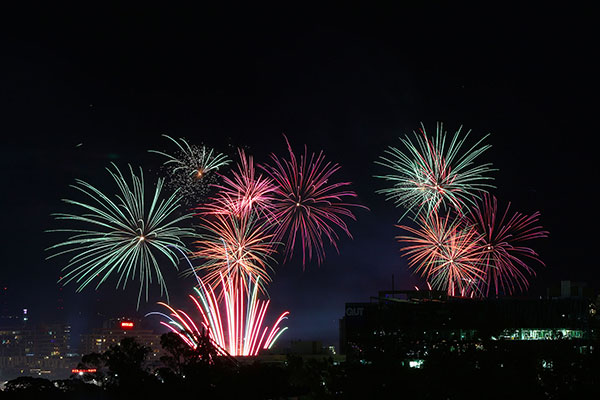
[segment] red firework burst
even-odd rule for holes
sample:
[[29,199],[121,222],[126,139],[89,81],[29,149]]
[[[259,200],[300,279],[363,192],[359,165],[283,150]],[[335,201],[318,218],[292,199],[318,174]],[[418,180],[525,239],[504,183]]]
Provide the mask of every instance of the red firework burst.
[[364,207],[357,204],[349,203],[344,199],[357,197],[354,191],[342,189],[350,185],[350,182],[329,183],[330,178],[341,168],[338,164],[325,161],[323,151],[318,154],[312,153],[309,158],[306,146],[304,152],[298,161],[286,137],[289,159],[281,159],[272,153],[271,157],[273,164],[261,166],[273,180],[275,187],[271,211],[273,218],[277,223],[275,227],[275,241],[285,243],[285,260],[291,259],[296,243],[300,243],[303,265],[315,255],[319,265],[325,258],[324,240],[328,240],[331,245],[337,250],[338,235],[335,230],[336,226],[352,238],[344,218],[356,219],[349,207]]
[[548,233],[538,224],[540,213],[536,212],[530,216],[516,212],[510,216],[510,202],[502,214],[498,213],[497,199],[492,195],[485,194],[481,202],[476,205],[465,218],[466,224],[472,227],[479,235],[479,243],[482,253],[482,265],[486,274],[485,291],[489,295],[490,288],[494,288],[496,296],[500,293],[511,294],[516,290],[523,291],[529,287],[528,276],[535,275],[535,270],[526,263],[527,259],[545,265],[533,249],[520,245],[534,239],[547,237]]
[[480,282],[485,280],[485,271],[481,269],[481,260],[482,252],[478,240],[478,233],[473,229],[463,226],[460,221],[452,218],[448,215],[442,217],[436,212],[432,212],[429,217],[419,216],[419,227],[416,229],[409,226],[398,226],[413,235],[407,236],[397,236],[398,241],[407,244],[401,250],[407,255],[410,267],[427,279],[437,290],[445,290],[450,295],[470,296],[478,294]]

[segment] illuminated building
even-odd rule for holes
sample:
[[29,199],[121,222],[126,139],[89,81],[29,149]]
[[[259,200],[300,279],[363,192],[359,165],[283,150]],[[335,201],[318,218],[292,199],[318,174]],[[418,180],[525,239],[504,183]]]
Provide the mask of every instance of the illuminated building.
[[141,320],[126,318],[116,318],[107,321],[103,324],[103,328],[97,329],[90,333],[81,335],[81,346],[80,350],[81,354],[102,353],[107,350],[112,346],[118,344],[123,338],[130,337],[134,337],[139,343],[151,348],[154,358],[161,352],[160,339],[161,334],[156,334],[153,330],[141,328]]
[[62,324],[41,324],[34,329],[16,328],[6,328],[0,329],[0,356],[17,356],[42,357],[65,356],[70,353],[70,325]]
[[27,354],[32,354],[33,350],[33,331],[21,328],[2,328],[0,331],[0,357],[8,356],[24,356]]
[[23,375],[43,376],[51,379],[66,378],[69,370],[76,361],[70,351],[69,343],[70,337],[70,326],[65,324],[42,324],[34,328],[22,327],[4,328],[0,329],[0,379],[11,379]]
[[494,342],[502,346],[524,346],[535,347],[543,351],[544,342],[571,341],[579,347],[581,352],[591,351],[595,346],[600,345],[600,321],[596,312],[599,300],[593,296],[555,296],[547,298],[523,298],[511,297],[495,299],[478,299],[450,297],[441,292],[421,290],[417,291],[391,291],[381,292],[368,303],[346,303],[345,314],[340,321],[340,351],[350,359],[367,360],[392,355],[400,359],[423,358],[428,350],[443,343],[459,348],[464,345]]
[[56,356],[67,355],[70,351],[70,343],[71,329],[70,325],[64,324],[43,324],[34,329],[33,346],[33,353],[38,356]]

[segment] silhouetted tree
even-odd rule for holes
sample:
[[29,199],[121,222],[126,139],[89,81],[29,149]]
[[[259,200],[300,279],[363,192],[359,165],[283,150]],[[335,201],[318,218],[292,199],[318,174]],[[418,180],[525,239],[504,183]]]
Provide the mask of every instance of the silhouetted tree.
[[81,376],[77,376],[77,378],[85,382],[90,382],[94,381],[100,383],[104,383],[106,376],[106,359],[103,354],[95,353],[90,353],[82,356],[82,360],[77,364],[77,369],[96,369],[96,373],[87,373]]
[[145,362],[152,349],[148,347],[140,344],[133,338],[123,338],[118,345],[111,346],[103,355],[108,372],[107,375],[107,382],[109,386],[128,387],[133,387],[150,383],[154,381],[153,377],[145,367]]
[[4,391],[8,393],[18,393],[19,397],[24,396],[41,396],[42,392],[45,395],[57,392],[57,390],[51,381],[43,378],[38,378],[25,376],[6,382]]

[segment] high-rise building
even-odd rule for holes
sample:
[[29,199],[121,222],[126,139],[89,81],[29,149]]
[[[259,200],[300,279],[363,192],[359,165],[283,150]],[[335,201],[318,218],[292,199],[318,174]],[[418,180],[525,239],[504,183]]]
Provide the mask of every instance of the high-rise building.
[[33,354],[33,333],[30,329],[14,328],[0,328],[0,357],[26,356],[28,354]]
[[65,355],[70,353],[70,341],[71,329],[70,325],[64,324],[43,324],[34,329],[33,348],[33,353],[38,356],[58,356]]
[[0,329],[0,356],[18,356],[43,357],[64,356],[70,353],[70,326],[65,324],[42,324],[33,329],[17,327]]
[[24,375],[43,376],[53,379],[64,378],[68,377],[70,369],[77,364],[78,358],[70,352],[69,344],[70,334],[70,325],[56,323],[52,324],[42,324],[33,328],[20,326],[0,328],[0,379],[11,379]]
[[123,318],[116,318],[105,321],[102,328],[93,330],[91,333],[81,334],[81,341],[80,354],[101,353],[107,350],[112,346],[117,344],[124,338],[133,337],[140,343],[152,349],[152,357],[157,357],[162,350],[160,344],[160,334],[156,334],[153,330],[141,328],[141,320],[122,317]]

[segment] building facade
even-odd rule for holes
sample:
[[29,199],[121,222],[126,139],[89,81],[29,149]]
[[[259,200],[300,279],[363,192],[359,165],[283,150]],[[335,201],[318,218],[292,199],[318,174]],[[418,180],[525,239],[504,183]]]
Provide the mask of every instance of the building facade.
[[23,375],[42,376],[53,379],[58,378],[64,378],[68,376],[68,372],[78,356],[72,353],[69,345],[71,330],[70,324],[42,324],[31,328],[22,324],[17,327],[6,327],[0,329],[0,378],[7,379]]
[[124,338],[133,337],[140,343],[152,349],[152,357],[158,357],[162,350],[160,344],[160,334],[155,333],[153,330],[141,328],[141,321],[137,319],[123,318],[117,318],[105,321],[102,328],[93,330],[91,333],[81,334],[80,354],[102,353],[110,348],[111,346],[116,345]]
[[592,296],[533,298],[473,299],[449,297],[442,292],[422,291],[393,291],[381,292],[368,303],[347,303],[344,316],[340,321],[340,350],[351,360],[367,360],[392,354],[400,358],[421,358],[434,346],[444,343],[462,344],[495,341],[501,343],[557,341],[576,341],[581,344],[583,351],[599,341],[599,322],[597,312],[597,300]]

